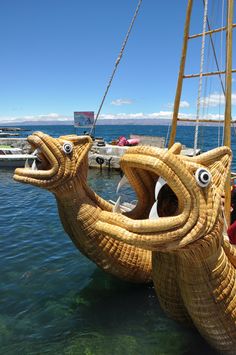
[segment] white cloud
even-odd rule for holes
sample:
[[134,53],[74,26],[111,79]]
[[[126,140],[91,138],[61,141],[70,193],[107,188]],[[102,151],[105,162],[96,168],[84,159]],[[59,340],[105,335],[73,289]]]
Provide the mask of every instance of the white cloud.
[[[190,106],[190,104],[186,101],[180,101],[180,108],[189,108]],[[172,103],[168,103],[167,106],[169,108],[173,108],[174,106],[174,104]]]
[[[224,94],[214,93],[206,97],[201,98],[201,101],[200,101],[203,106],[215,107],[222,103],[222,106],[225,102],[225,98]],[[236,105],[236,93],[235,93],[233,94],[232,95],[232,105]]]
[[235,93],[233,94],[232,95],[232,105],[236,105],[236,93]]
[[121,99],[116,99],[111,102],[111,105],[119,106],[124,105],[129,105],[133,103],[133,100],[129,99],[125,99],[119,98]]
[[190,104],[186,101],[181,101],[180,104],[180,108],[189,108],[190,106]]
[[143,119],[147,118],[152,119],[163,118],[167,118],[167,119],[172,117],[172,112],[170,111],[159,111],[161,112],[151,113],[147,114],[142,112],[136,113],[128,113],[130,114],[125,113],[111,114],[113,113],[107,114],[101,114],[100,117],[102,119]]
[[[173,112],[171,111],[158,111],[160,112],[149,113],[145,113],[141,112],[137,113],[133,113],[127,114],[128,113],[111,114],[113,113],[107,114],[101,114],[100,117],[102,119],[115,119],[119,120],[126,119],[134,119],[138,120],[147,119],[172,119]],[[220,115],[218,114],[209,113],[203,117],[199,117],[200,119],[217,120],[221,120],[225,119],[223,114]],[[180,112],[178,117],[195,120],[196,118],[196,113],[186,113]],[[233,119],[236,119],[236,117],[233,117]]]
[[224,104],[225,100],[225,98],[224,94],[214,93],[210,95],[205,97],[202,97],[200,101],[201,105],[206,106],[215,107],[219,105],[220,104]]
[[55,113],[51,113],[47,114],[32,115],[18,116],[1,116],[0,119],[0,125],[1,123],[5,124],[3,123],[26,122],[38,122],[40,125],[40,121],[72,121],[72,116],[68,116],[62,115]]

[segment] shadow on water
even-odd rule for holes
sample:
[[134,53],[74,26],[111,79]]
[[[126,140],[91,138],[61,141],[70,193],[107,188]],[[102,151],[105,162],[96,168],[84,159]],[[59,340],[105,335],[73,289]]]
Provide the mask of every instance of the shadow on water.
[[[88,284],[79,291],[76,291],[76,285],[71,289],[66,286],[59,290],[54,288],[59,286],[56,281],[51,289],[47,289],[46,294],[37,289],[38,300],[31,305],[32,309],[26,309],[24,313],[16,315],[13,326],[13,319],[6,319],[2,318],[0,322],[1,346],[3,353],[12,354],[22,353],[27,354],[39,354],[43,353],[54,354],[92,354],[96,355],[125,354],[210,354],[215,354],[194,329],[187,329],[167,318],[160,308],[152,285],[136,285],[120,281],[106,274],[96,268],[91,274]],[[8,328],[8,321],[12,323],[13,329]],[[26,284],[30,287],[31,281],[25,280]]]
[[123,282],[103,273],[99,270],[95,270],[92,276],[92,282],[78,295],[78,299],[79,304],[76,308],[77,317],[84,319],[84,326],[88,333],[74,334],[73,340],[69,348],[73,352],[85,351],[85,345],[90,354],[196,354],[203,353],[212,354],[214,353],[202,339],[195,330],[185,328],[168,318],[161,309],[157,300],[154,289],[152,285],[136,285]]

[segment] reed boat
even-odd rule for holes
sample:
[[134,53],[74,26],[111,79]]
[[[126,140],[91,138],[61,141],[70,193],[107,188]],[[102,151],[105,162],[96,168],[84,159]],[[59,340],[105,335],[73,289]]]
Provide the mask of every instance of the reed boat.
[[[236,72],[232,67],[232,31],[236,26],[233,22],[234,1],[221,2],[223,7],[227,2],[227,10],[222,8],[222,12],[227,14],[225,22],[219,27],[212,29],[208,0],[203,1],[202,18],[202,32],[190,35],[190,29],[194,6],[201,6],[200,2],[188,0],[183,45],[178,78],[168,150],[151,147],[133,147],[128,149],[120,160],[120,164],[126,179],[136,192],[138,203],[130,212],[102,212],[96,225],[97,231],[117,240],[152,252],[152,277],[159,302],[166,314],[176,320],[195,327],[212,347],[223,354],[235,354],[236,344],[236,247],[230,243],[225,231],[230,220],[230,207],[231,185],[236,176],[231,170],[232,153],[231,146],[232,102],[232,73]],[[224,100],[223,137],[212,151],[207,150],[198,156],[188,157],[181,155],[182,145],[175,141],[179,113],[180,102],[183,91],[184,79],[197,78],[198,82],[196,115],[195,120],[194,151],[198,147],[200,123],[209,119],[201,116],[201,105],[207,105],[202,93],[203,82],[213,76],[218,77],[223,93],[219,96]],[[200,58],[200,72],[196,74],[185,74],[188,43],[196,38],[201,39]],[[213,37],[225,34],[226,58],[221,65],[226,67],[220,69]],[[204,60],[206,56],[206,40],[208,42],[214,57],[216,70],[204,71]],[[149,196],[149,205],[142,203],[143,196]],[[136,210],[140,211],[139,219],[134,218]],[[222,124],[220,114],[217,120]]]
[[83,136],[71,135],[54,138],[42,132],[36,132],[28,137],[28,141],[32,147],[37,157],[34,167],[30,166],[15,169],[14,180],[45,189],[54,194],[57,202],[59,215],[65,231],[78,249],[104,271],[124,280],[137,283],[147,283],[151,281],[151,252],[122,243],[109,238],[105,237],[95,230],[95,225],[101,212],[104,211],[112,211],[113,207],[111,203],[103,199],[99,196],[89,187],[87,179],[88,171],[88,154],[92,144],[92,139],[88,136]]

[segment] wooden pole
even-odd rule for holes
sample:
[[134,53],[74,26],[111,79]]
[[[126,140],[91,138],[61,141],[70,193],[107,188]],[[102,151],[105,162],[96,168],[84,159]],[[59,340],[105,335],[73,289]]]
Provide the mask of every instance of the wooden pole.
[[[225,108],[225,115],[224,136],[224,145],[231,147],[231,122],[232,88],[232,36],[234,4],[234,0],[228,0],[227,30],[226,35],[227,35],[226,40],[226,85]],[[225,214],[228,225],[230,224],[230,215],[231,195],[230,178],[230,174],[229,174],[225,191]]]
[[[226,25],[225,27],[218,28],[213,30],[210,30],[206,32],[205,33],[204,35],[211,35],[211,34],[227,30],[227,29]],[[189,39],[192,39],[203,36],[203,34],[204,33],[201,33],[197,34],[189,36]],[[233,28],[236,27],[236,24],[233,24],[232,26]]]
[[[226,74],[225,70],[220,71],[210,72],[202,73],[202,75],[203,77],[217,75]],[[198,73],[194,74],[190,74],[182,76],[186,79],[195,78],[200,77],[200,74]],[[236,71],[236,69],[232,69],[232,73],[235,73]]]
[[169,148],[174,144],[175,140],[177,124],[177,120],[179,109],[182,90],[183,78],[186,59],[187,48],[188,42],[190,23],[190,21],[192,9],[193,0],[189,0],[188,3],[184,31],[184,35],[182,51],[180,66],[178,79],[176,93],[174,105],[172,121],[172,125],[169,143]]

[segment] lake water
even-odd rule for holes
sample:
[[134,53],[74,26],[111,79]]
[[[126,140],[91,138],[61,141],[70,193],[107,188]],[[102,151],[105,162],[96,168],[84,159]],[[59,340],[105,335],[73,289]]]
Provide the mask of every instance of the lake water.
[[[215,354],[195,330],[185,328],[165,316],[159,306],[152,286],[139,286],[120,281],[100,270],[77,250],[63,230],[58,216],[55,199],[49,192],[27,185],[14,182],[12,178],[13,170],[0,169],[0,329],[0,354],[77,354],[92,355],[129,354],[133,355],[172,354]],[[98,194],[107,199],[116,199],[115,190],[120,177],[119,173],[100,172],[96,170],[89,170],[89,184]],[[130,127],[113,126],[109,127],[97,126],[97,134],[108,140],[130,133],[138,133],[154,135],[165,135],[167,127],[148,126]],[[75,133],[72,126],[46,126],[42,127],[28,127],[27,135],[33,130],[42,130],[54,136]],[[182,127],[181,141],[188,146],[193,136],[192,127]],[[207,149],[216,146],[214,134],[217,129],[208,127]]]

